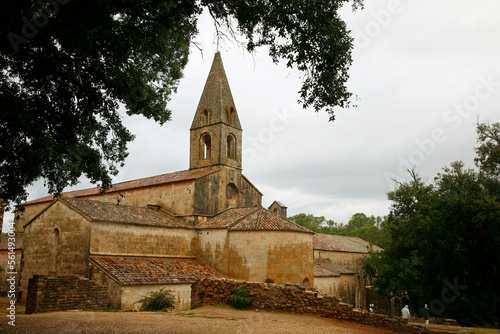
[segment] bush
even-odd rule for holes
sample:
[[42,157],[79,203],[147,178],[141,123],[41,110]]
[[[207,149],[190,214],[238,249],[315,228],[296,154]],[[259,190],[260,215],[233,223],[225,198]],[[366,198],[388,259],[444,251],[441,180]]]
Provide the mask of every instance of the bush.
[[173,291],[169,290],[165,290],[165,288],[160,289],[162,290],[150,292],[147,296],[145,296],[138,301],[141,303],[141,310],[146,311],[156,311],[161,310],[167,308],[173,307],[175,303],[175,298],[173,294]]
[[253,302],[253,298],[248,297],[248,289],[246,286],[242,285],[238,287],[233,291],[234,295],[230,298],[230,304],[234,307],[238,309],[246,309],[251,306]]

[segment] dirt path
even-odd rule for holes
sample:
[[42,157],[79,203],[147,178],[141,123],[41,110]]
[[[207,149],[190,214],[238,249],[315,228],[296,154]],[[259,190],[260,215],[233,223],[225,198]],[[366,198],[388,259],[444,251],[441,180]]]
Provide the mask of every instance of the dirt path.
[[262,334],[266,333],[279,334],[291,333],[296,334],[319,334],[323,333],[354,334],[368,333],[373,334],[381,334],[389,332],[376,328],[347,322],[307,315],[299,315],[295,314],[248,311],[237,310],[229,307],[219,306],[221,307],[207,307],[181,312],[175,311],[170,313],[138,312],[58,312],[28,315],[20,314],[16,315],[16,328],[7,324],[8,318],[3,313],[0,322],[0,333],[34,333],[38,334],[61,333],[103,333],[107,334],[122,333],[130,333],[147,334],[151,333],[180,334],[192,333],[213,334],[235,333],[240,334]]

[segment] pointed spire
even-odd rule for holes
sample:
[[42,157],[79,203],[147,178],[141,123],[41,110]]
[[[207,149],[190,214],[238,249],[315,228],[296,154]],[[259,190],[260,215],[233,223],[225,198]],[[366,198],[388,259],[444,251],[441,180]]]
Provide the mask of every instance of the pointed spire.
[[216,52],[203,92],[200,99],[196,113],[191,128],[195,128],[201,126],[202,112],[207,109],[211,117],[209,123],[212,124],[221,122],[229,124],[241,130],[241,125],[237,115],[234,101],[231,92],[228,80],[224,69],[220,52]]

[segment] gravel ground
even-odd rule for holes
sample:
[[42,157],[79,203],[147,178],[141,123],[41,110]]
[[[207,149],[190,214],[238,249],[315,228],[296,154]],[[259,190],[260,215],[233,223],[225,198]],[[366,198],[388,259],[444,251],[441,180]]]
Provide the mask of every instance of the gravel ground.
[[75,311],[46,313],[29,315],[21,314],[16,315],[15,328],[7,324],[9,320],[6,314],[1,314],[0,325],[0,333],[32,333],[40,334],[63,333],[104,333],[108,334],[121,333],[131,333],[146,334],[150,333],[183,334],[189,333],[218,334],[230,333],[245,334],[259,334],[263,333],[282,334],[289,333],[318,334],[325,333],[352,334],[365,333],[378,334],[387,333],[387,331],[359,324],[314,316],[248,310],[244,311],[223,306],[217,307],[210,306],[187,311],[161,312],[88,312]]

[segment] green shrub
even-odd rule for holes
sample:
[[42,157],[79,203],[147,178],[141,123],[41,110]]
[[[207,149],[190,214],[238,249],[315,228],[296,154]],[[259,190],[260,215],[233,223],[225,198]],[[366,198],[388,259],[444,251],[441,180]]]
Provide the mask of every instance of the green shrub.
[[233,291],[234,295],[231,296],[230,300],[230,304],[234,307],[238,309],[246,309],[251,306],[253,302],[253,298],[248,297],[248,289],[246,286],[242,285],[238,287]]
[[173,294],[173,291],[169,290],[165,290],[165,288],[160,289],[162,290],[150,292],[147,296],[145,296],[138,301],[141,303],[141,310],[146,311],[156,311],[161,310],[167,308],[173,307],[175,303],[175,298]]

